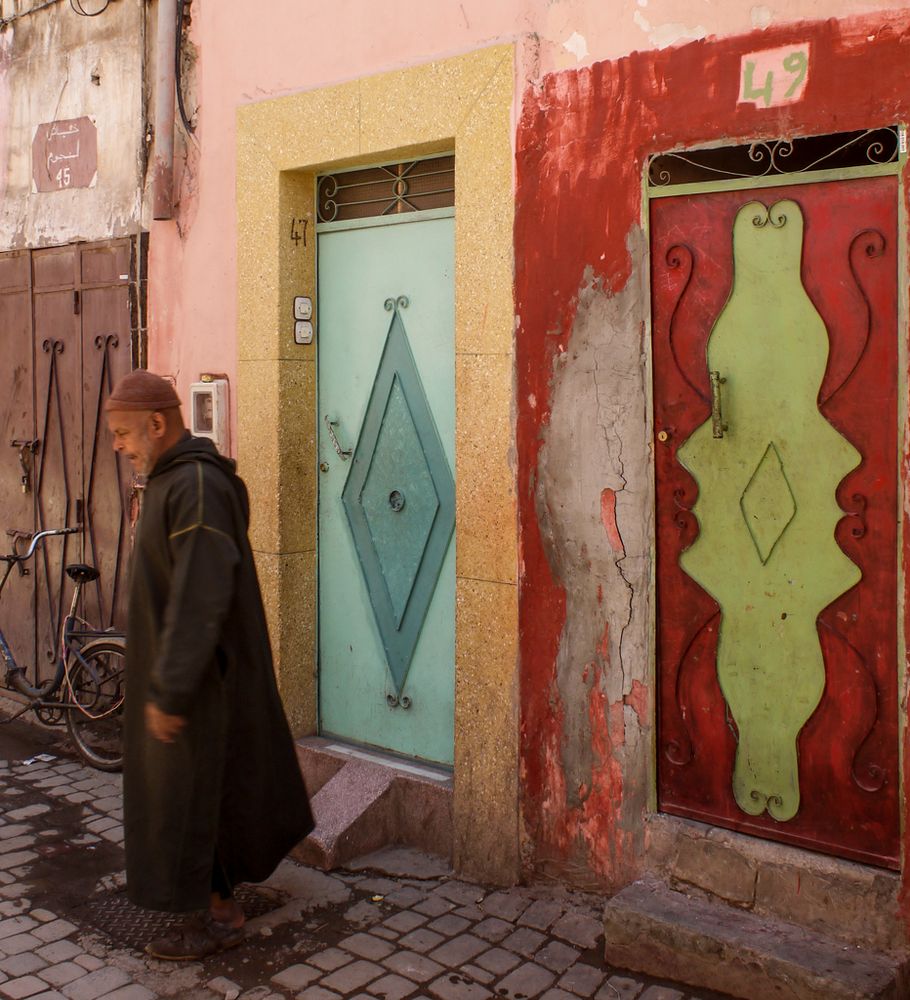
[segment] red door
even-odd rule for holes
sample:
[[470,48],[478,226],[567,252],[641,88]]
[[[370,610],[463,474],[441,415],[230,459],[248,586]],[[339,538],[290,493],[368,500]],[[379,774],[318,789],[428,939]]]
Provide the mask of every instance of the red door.
[[[897,545],[897,178],[883,177],[658,199],[651,202],[652,284],[657,530],[659,805],[664,811],[737,830],[887,867],[898,866]],[[825,342],[817,377],[799,400],[785,397],[768,414],[767,446],[752,463],[724,465],[723,448],[734,448],[745,432],[712,407],[784,384],[795,367],[813,370],[797,340],[815,322]],[[778,564],[782,586],[824,593],[830,560],[849,571],[809,619],[809,636],[798,656],[787,642],[787,607],[757,630],[736,632],[736,623],[777,596],[758,583]],[[829,497],[803,492],[803,471],[780,434],[801,436],[809,423],[837,446],[829,470]],[[773,259],[773,237],[752,261],[743,249],[757,228],[784,226],[775,214],[803,227],[791,261]],[[739,365],[735,378],[712,377],[721,337],[747,337],[750,350],[726,358],[753,358],[754,380]],[[742,792],[762,769],[744,760],[747,735],[750,757],[766,757],[781,775],[789,744],[794,766],[780,779],[787,792]],[[817,552],[787,568],[785,546],[803,526],[817,534],[827,518]],[[801,302],[786,332],[777,328],[784,299]],[[794,726],[791,703],[802,696],[807,708]],[[749,433],[762,442],[759,414],[753,408]],[[736,305],[742,296],[752,297],[752,313]],[[694,558],[699,537],[712,543]],[[710,573],[693,569],[710,561]],[[716,499],[725,490],[727,510]]]

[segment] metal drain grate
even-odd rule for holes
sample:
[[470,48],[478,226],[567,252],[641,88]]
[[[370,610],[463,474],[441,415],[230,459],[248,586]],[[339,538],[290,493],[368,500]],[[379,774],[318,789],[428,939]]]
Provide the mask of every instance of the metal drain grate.
[[[141,951],[150,940],[166,934],[171,930],[182,925],[189,915],[167,913],[145,910],[130,903],[124,892],[109,892],[93,899],[87,903],[81,915],[86,922],[109,938],[116,946]],[[280,895],[240,885],[235,891],[235,897],[243,907],[248,919],[261,916],[277,908],[285,902]]]

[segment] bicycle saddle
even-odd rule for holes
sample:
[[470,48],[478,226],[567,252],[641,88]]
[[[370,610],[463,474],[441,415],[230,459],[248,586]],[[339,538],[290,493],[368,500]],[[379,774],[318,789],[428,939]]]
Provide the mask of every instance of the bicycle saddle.
[[66,566],[66,573],[75,583],[84,584],[96,580],[100,575],[99,571],[93,567],[85,564],[71,564]]

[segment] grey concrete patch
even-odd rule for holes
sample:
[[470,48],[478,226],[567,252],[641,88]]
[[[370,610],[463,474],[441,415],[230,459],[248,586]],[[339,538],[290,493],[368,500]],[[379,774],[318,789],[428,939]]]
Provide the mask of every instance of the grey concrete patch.
[[350,871],[374,871],[395,877],[405,877],[423,879],[432,879],[445,877],[451,874],[451,865],[443,858],[423,852],[415,848],[399,847],[389,847],[352,860],[345,865]]
[[[608,705],[623,704],[635,680],[647,685],[652,500],[646,380],[643,302],[648,300],[635,276],[619,294],[610,294],[589,270],[580,280],[577,308],[567,349],[555,356],[551,381],[551,412],[539,458],[535,500],[544,548],[555,577],[571,596],[557,654],[556,679],[564,721],[560,748],[567,809],[582,807],[604,772],[595,775],[595,743],[588,706],[595,688]],[[640,744],[645,723],[625,704],[621,718],[623,733],[611,741],[623,774],[620,826],[634,844],[627,857],[641,857],[644,852],[644,818],[650,784],[649,755]],[[615,836],[599,847],[610,852],[609,866],[619,884],[626,875]],[[630,252],[636,260],[644,256],[644,240],[637,230],[630,238]],[[608,496],[611,524],[604,524],[604,496]],[[578,863],[589,867],[593,859],[581,856]],[[590,850],[583,839],[578,839],[579,851]],[[617,725],[608,713],[602,725]]]

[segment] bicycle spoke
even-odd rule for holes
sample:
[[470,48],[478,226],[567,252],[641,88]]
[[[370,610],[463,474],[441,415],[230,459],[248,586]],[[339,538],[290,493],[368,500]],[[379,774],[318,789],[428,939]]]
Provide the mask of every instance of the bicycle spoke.
[[89,644],[68,667],[66,683],[73,706],[67,713],[67,726],[79,752],[91,765],[104,770],[119,770],[122,760],[121,716],[125,685],[124,664],[124,645],[120,642],[112,640]]

